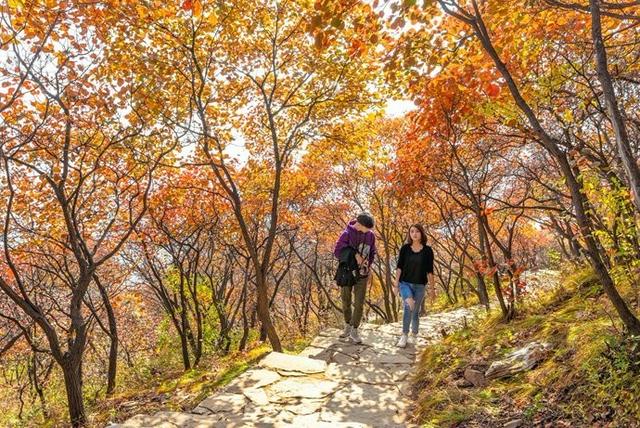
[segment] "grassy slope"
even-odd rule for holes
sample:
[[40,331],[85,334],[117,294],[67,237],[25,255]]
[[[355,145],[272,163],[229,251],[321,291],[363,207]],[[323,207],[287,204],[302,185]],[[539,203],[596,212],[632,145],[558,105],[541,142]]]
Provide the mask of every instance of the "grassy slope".
[[[612,322],[613,311],[593,275],[586,271],[569,276],[561,288],[543,294],[522,308],[519,317],[510,324],[501,323],[499,314],[492,313],[477,325],[458,332],[426,350],[422,356],[415,378],[416,402],[416,418],[427,427],[473,426],[499,426],[511,420],[523,418],[526,426],[640,426],[640,363],[627,356],[635,351],[637,361],[640,357],[640,342],[621,341],[621,336]],[[509,378],[491,381],[485,388],[459,388],[454,383],[469,365],[484,369],[493,361],[535,340],[552,343],[553,350],[545,361],[533,370]]]
[[[146,373],[150,370],[137,368],[147,374],[134,376],[123,367],[119,374],[127,379],[120,379],[116,393],[111,397],[104,397],[104,393],[84,398],[90,427],[103,427],[109,422],[121,422],[136,414],[152,414],[158,411],[189,411],[205,398],[249,368],[258,360],[271,350],[270,345],[256,343],[253,348],[245,352],[234,352],[224,357],[213,355],[207,356],[200,364],[198,368],[185,372],[181,370],[179,364],[172,364],[160,359],[152,364],[163,368],[155,374]],[[23,419],[19,420],[12,408],[0,414],[0,427],[66,427],[68,418],[65,401],[62,392],[62,385],[58,385],[55,390],[47,391],[49,416],[44,421],[41,414],[28,404]],[[309,339],[292,339],[284,342],[285,352],[297,353],[308,345]]]

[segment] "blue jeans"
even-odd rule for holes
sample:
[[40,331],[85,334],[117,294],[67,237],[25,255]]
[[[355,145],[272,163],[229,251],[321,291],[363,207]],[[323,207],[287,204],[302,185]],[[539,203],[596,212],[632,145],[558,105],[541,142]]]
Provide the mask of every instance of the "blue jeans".
[[[403,323],[403,333],[408,335],[411,326],[411,330],[414,334],[418,334],[420,309],[425,295],[425,284],[415,284],[401,281],[399,284],[400,293],[404,304]],[[405,300],[411,296],[415,302],[414,309],[412,312]]]

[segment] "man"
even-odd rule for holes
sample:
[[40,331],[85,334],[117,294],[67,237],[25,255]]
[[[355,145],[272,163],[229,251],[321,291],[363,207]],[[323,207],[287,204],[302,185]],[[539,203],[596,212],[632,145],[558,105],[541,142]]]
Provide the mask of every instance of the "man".
[[374,226],[374,221],[371,215],[363,213],[349,223],[339,238],[335,247],[334,254],[339,260],[342,251],[349,248],[354,249],[359,271],[355,284],[342,287],[341,294],[345,327],[344,331],[339,337],[348,338],[354,343],[358,344],[362,343],[358,330],[362,317],[366,291],[371,282],[371,267],[376,253],[375,244],[375,236],[372,230]]

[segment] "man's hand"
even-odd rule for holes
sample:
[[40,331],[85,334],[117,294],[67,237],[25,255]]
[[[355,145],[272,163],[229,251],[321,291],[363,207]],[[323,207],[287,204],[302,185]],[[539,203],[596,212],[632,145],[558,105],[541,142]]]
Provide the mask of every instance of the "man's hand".
[[436,300],[436,295],[434,286],[430,286],[428,291],[429,297],[431,304],[434,304]]

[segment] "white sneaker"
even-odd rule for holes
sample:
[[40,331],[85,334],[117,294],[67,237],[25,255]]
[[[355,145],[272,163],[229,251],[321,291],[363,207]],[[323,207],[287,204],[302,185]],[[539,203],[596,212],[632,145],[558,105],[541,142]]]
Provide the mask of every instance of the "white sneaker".
[[407,346],[408,336],[407,334],[402,334],[402,335],[396,345],[396,346],[400,348],[404,348]]
[[410,335],[410,343],[414,344],[415,346],[417,343],[417,341],[418,335],[412,332]]
[[346,324],[344,328],[344,332],[339,335],[339,338],[346,338],[350,336],[351,331],[352,327],[348,324]]
[[359,337],[358,329],[355,328],[351,328],[350,336],[349,336],[351,341],[356,344],[361,344],[362,342],[362,340],[360,336]]

